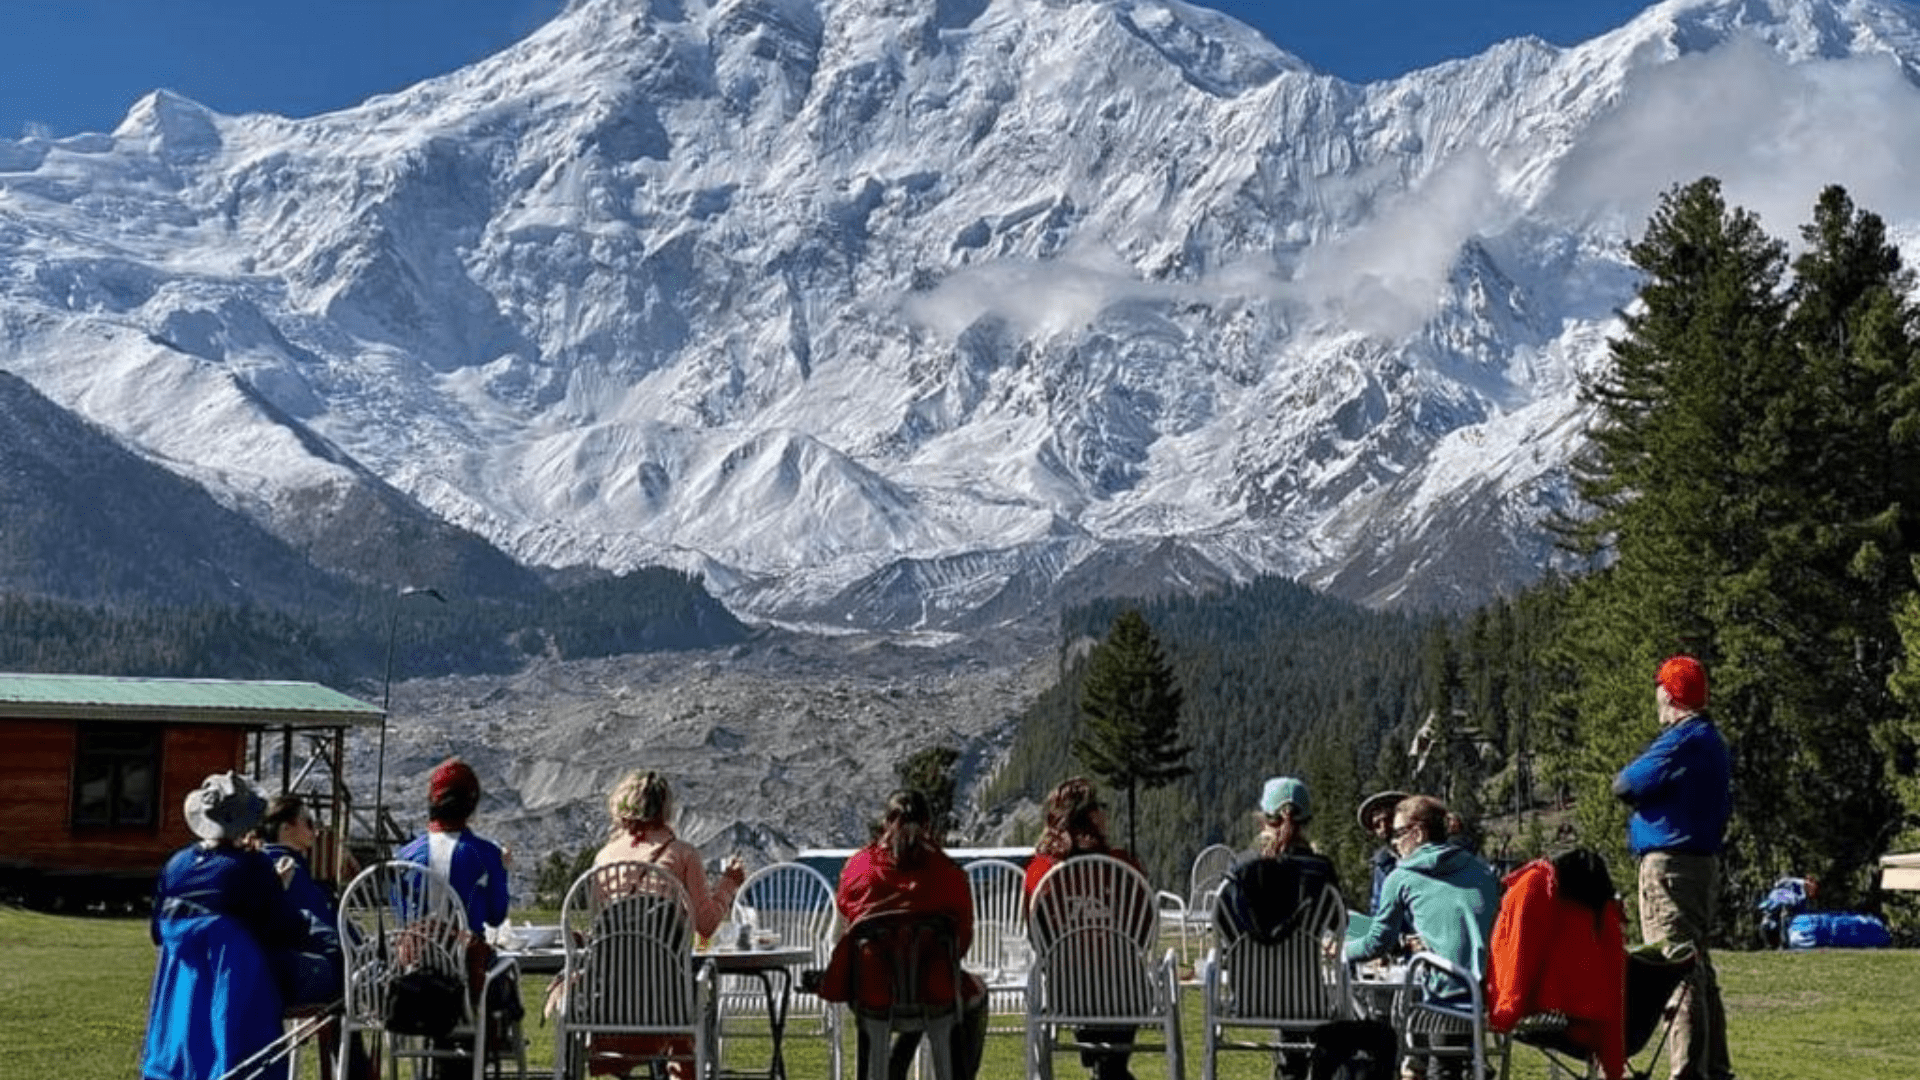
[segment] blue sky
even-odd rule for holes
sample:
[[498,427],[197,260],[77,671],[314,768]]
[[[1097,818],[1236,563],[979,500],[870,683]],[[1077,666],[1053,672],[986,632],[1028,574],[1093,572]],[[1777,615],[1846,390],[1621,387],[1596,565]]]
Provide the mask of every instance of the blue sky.
[[[0,0],[0,137],[19,137],[31,126],[56,136],[113,129],[130,104],[152,89],[165,86],[224,113],[263,111],[303,116],[336,109],[467,64],[524,36],[564,6],[562,0]],[[1250,22],[1281,47],[1324,70],[1358,81],[1388,77],[1436,62],[1477,53],[1496,41],[1531,33],[1563,46],[1589,38],[1630,20],[1649,0],[1216,0],[1208,5]]]

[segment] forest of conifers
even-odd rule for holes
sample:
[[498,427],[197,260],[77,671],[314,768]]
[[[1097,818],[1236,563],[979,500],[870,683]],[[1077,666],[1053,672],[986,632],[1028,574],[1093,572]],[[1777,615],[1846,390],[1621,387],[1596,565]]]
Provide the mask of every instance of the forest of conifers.
[[[1251,814],[1263,777],[1287,773],[1309,780],[1316,804],[1313,838],[1357,884],[1370,846],[1352,816],[1367,791],[1392,787],[1443,795],[1474,819],[1506,814],[1508,859],[1575,842],[1601,849],[1628,893],[1634,876],[1625,848],[1625,808],[1609,796],[1611,777],[1656,735],[1652,676],[1664,656],[1690,652],[1710,669],[1710,713],[1734,752],[1734,816],[1724,860],[1721,926],[1737,940],[1751,927],[1756,902],[1779,875],[1816,877],[1823,907],[1869,909],[1899,902],[1874,890],[1878,856],[1920,847],[1920,335],[1913,280],[1880,219],[1836,187],[1822,192],[1795,245],[1778,240],[1706,178],[1667,192],[1630,253],[1642,279],[1605,372],[1583,390],[1592,410],[1591,445],[1574,470],[1580,510],[1558,524],[1563,544],[1585,571],[1461,617],[1426,621],[1354,610],[1282,583],[1259,582],[1215,598],[1138,602],[1185,694],[1178,722],[1193,773],[1141,798],[1137,852],[1157,882],[1177,887],[1195,850],[1216,839],[1243,848],[1256,830]],[[994,778],[983,801],[1042,796],[1058,779],[1084,771],[1072,757],[1085,652],[1125,605],[1109,602],[1064,617],[1061,683],[1031,710],[1010,763]],[[1513,808],[1565,811],[1566,830],[1519,830]],[[1430,716],[1433,747],[1419,772],[1406,748]]]
[[618,578],[598,579],[524,598],[457,597],[445,602],[364,588],[323,615],[300,616],[257,608],[74,604],[52,600],[0,596],[0,670],[182,677],[310,680],[343,687],[380,688],[390,642],[394,642],[394,679],[454,673],[510,672],[541,654],[571,660],[669,648],[703,647],[744,640],[749,630],[704,590],[698,580],[673,570],[645,569]]

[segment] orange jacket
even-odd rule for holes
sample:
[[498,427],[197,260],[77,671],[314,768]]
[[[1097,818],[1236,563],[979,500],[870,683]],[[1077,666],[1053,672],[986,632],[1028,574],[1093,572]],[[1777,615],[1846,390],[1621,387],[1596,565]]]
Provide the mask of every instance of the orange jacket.
[[1619,1080],[1625,1069],[1625,954],[1622,910],[1618,899],[1609,900],[1602,914],[1559,894],[1552,863],[1541,858],[1519,868],[1506,878],[1501,906],[1493,932],[1489,976],[1489,1028],[1507,1033],[1525,1016],[1552,1011],[1569,1016],[1568,1039],[1591,1050],[1608,1080]]

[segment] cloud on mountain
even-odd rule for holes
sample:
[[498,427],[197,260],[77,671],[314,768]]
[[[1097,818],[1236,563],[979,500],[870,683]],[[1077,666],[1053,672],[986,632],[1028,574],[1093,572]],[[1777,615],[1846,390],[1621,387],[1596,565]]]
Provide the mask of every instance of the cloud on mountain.
[[1907,80],[1894,58],[1881,56],[1793,62],[1751,37],[1739,37],[1715,49],[1638,72],[1629,82],[1618,107],[1592,127],[1561,163],[1548,208],[1573,221],[1611,219],[1637,235],[1664,189],[1709,174],[1724,179],[1729,201],[1757,212],[1767,230],[1784,237],[1795,236],[1823,186],[1844,185],[1858,204],[1894,220],[1920,214],[1920,190],[1911,179],[1920,172],[1920,90]]
[[1397,193],[1355,229],[1320,242],[1291,270],[1265,260],[1238,260],[1194,283],[1146,281],[1113,250],[1082,244],[1057,259],[1008,258],[976,263],[948,277],[937,288],[907,297],[902,306],[907,317],[945,337],[954,337],[983,318],[998,318],[1023,337],[1044,338],[1085,326],[1111,304],[1130,302],[1182,303],[1233,298],[1279,303],[1299,311],[1306,321],[1332,322],[1387,340],[1402,340],[1431,319],[1446,292],[1448,276],[1466,240],[1499,227],[1511,215],[1496,191],[1493,168],[1482,154],[1471,150],[1456,156],[1414,188]]

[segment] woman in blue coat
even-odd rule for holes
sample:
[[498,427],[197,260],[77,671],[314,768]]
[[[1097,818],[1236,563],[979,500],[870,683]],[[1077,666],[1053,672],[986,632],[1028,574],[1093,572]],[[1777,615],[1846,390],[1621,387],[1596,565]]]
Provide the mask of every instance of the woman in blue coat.
[[269,857],[239,843],[265,812],[266,798],[249,779],[231,771],[211,776],[185,798],[185,821],[199,840],[175,854],[162,870],[155,888],[151,935],[160,952],[153,983],[142,1067],[144,1080],[209,1080],[222,1076],[277,1040],[281,1032],[282,997],[267,958],[271,951],[301,947],[307,936],[307,921],[289,900]]

